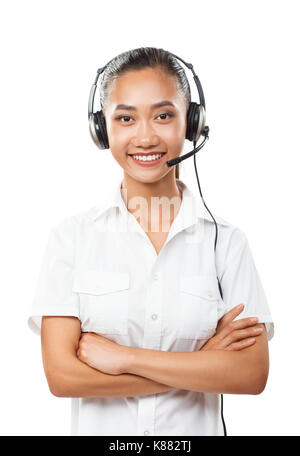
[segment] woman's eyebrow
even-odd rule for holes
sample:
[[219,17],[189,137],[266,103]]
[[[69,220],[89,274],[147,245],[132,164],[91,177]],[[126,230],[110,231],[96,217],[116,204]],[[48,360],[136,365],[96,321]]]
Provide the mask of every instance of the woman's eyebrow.
[[[167,105],[175,107],[174,103],[173,103],[169,100],[163,100],[159,102],[151,105],[150,108],[152,109],[164,106],[168,106]],[[136,107],[124,104],[118,104],[115,109],[115,111],[119,109],[127,110],[131,110],[135,111],[137,110]]]

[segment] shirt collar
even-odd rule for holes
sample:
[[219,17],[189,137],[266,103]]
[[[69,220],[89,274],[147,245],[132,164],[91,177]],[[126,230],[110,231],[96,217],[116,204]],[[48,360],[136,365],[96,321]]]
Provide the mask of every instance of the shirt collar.
[[[200,195],[195,196],[188,186],[181,180],[177,178],[176,182],[182,192],[182,199],[180,209],[181,214],[183,214],[188,217],[191,223],[195,223],[197,217],[198,218],[204,219],[213,223],[213,219],[203,202],[203,201]],[[123,180],[123,176],[108,192],[103,199],[101,203],[94,207],[94,210],[92,216],[93,222],[108,210],[117,206],[121,212],[126,215],[129,214],[121,193],[121,184]],[[228,225],[229,223],[217,215],[213,213],[212,214],[217,223],[224,225]]]

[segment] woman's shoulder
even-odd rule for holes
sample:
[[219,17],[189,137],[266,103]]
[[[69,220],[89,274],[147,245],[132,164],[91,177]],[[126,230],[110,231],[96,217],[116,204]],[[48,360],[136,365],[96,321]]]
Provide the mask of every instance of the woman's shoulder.
[[211,224],[212,228],[216,227],[215,226],[214,220],[216,222],[218,231],[219,234],[219,232],[227,236],[229,236],[234,233],[235,233],[239,236],[243,237],[245,235],[244,231],[239,224],[236,224],[236,222],[230,221],[226,218],[226,219],[215,213],[212,213],[212,216],[206,209],[206,211],[202,213],[202,217],[200,217],[210,224]]
[[[234,246],[240,246],[242,249],[248,242],[248,238],[244,230],[239,223],[234,222],[224,218],[217,214],[212,214],[215,220],[217,225],[217,246],[219,251],[221,250],[228,253],[229,250]],[[212,230],[215,234],[216,230],[215,224],[212,217],[207,214],[204,218],[209,224]]]
[[94,205],[86,209],[83,209],[72,214],[64,216],[65,217],[60,218],[54,222],[50,228],[50,230],[63,233],[64,232],[66,233],[74,231],[77,227],[83,224],[90,223],[92,222],[97,212],[98,206]]

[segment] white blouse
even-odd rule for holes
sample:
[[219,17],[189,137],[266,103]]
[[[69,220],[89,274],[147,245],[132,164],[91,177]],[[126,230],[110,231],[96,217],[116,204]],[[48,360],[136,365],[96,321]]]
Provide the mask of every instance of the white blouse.
[[[199,350],[206,341],[213,336],[219,319],[233,307],[241,303],[245,304],[244,310],[237,318],[259,316],[259,323],[265,322],[269,341],[274,335],[274,326],[268,304],[252,255],[246,236],[242,230],[213,214],[218,225],[218,242],[214,253],[215,225],[200,196],[195,196],[181,180],[176,179],[182,193],[182,200],[179,211],[171,226],[165,243],[158,255],[148,236],[136,219],[127,209],[121,194],[121,180],[103,198],[100,204],[80,213],[64,219],[52,227],[44,254],[33,305],[28,316],[29,327],[40,336],[42,315],[75,316],[80,320],[82,332],[92,331],[123,345],[165,351],[186,352]],[[132,436],[150,435],[157,436],[198,436],[223,435],[219,394],[174,389],[170,391],[145,396],[125,397],[71,398],[71,435]],[[223,300],[218,289],[217,275],[222,285]],[[224,412],[226,422],[226,406]]]

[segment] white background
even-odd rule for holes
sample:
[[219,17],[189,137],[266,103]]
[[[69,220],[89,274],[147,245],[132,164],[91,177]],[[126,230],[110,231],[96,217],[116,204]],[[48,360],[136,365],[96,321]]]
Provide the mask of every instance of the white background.
[[[247,236],[269,303],[275,326],[275,336],[269,343],[270,371],[266,388],[261,395],[224,395],[224,415],[229,435],[299,435],[299,340],[298,335],[299,303],[299,184],[297,180],[299,172],[299,27],[298,2],[289,0],[163,1],[104,2],[87,0],[17,1],[1,2],[0,20],[1,56],[1,136],[1,315],[1,394],[0,431],[2,435],[70,435],[70,399],[51,396],[43,370],[39,338],[27,328],[27,315],[30,309],[49,229],[63,218],[89,208],[101,201],[101,194],[112,181],[123,175],[122,170],[114,160],[109,150],[101,151],[93,144],[88,132],[87,107],[89,91],[97,70],[120,52],[142,46],[163,47],[193,64],[203,86],[206,101],[207,123],[210,127],[210,140],[197,155],[197,167],[204,199],[210,210],[243,229]],[[182,162],[181,177],[194,192],[198,192],[193,159]],[[186,69],[190,82],[194,101],[198,101],[191,72]],[[192,150],[192,143],[186,140],[185,151]]]

